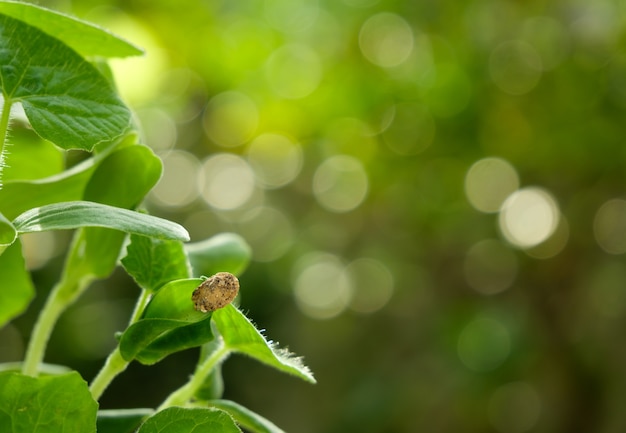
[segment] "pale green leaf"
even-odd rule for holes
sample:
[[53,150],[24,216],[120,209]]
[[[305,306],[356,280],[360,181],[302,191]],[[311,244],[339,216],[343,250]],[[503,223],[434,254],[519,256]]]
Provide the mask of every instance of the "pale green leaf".
[[230,416],[226,412],[216,409],[209,409],[195,408],[189,409],[177,407],[172,407],[159,412],[147,420],[139,429],[137,433],[202,433],[206,432],[217,433],[240,433],[241,431]]

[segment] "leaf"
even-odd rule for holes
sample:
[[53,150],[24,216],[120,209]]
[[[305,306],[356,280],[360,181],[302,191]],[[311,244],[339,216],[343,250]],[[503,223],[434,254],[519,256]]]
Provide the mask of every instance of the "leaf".
[[216,409],[206,408],[208,409],[196,408],[189,409],[177,407],[172,407],[159,412],[147,420],[139,429],[137,433],[201,433],[205,432],[218,433],[240,433],[241,431],[230,416],[226,412]]
[[[120,352],[123,358],[128,362],[135,360],[147,365],[154,364],[170,354],[187,349],[200,346],[214,339],[210,320],[205,320],[194,323],[185,322],[181,320],[163,319],[141,319],[133,324],[122,334],[120,342]],[[207,315],[207,319],[211,316]]]
[[102,28],[70,16],[34,5],[21,2],[3,1],[0,5],[0,14],[7,15],[33,26],[62,41],[83,56],[122,57],[142,55],[142,50],[121,38]]
[[136,409],[99,410],[97,414],[97,433],[131,433],[135,432],[142,422],[154,413],[154,409],[147,409],[140,408]]
[[229,272],[235,275],[239,275],[246,269],[251,257],[251,248],[240,235],[233,233],[222,233],[202,241],[193,243],[186,244],[185,247],[195,276],[209,276],[219,272]]
[[180,241],[168,241],[136,235],[131,235],[126,255],[121,261],[125,269],[133,278],[139,286],[146,290],[155,291],[168,282],[179,279],[190,278],[189,266],[183,245]]
[[199,278],[191,278],[172,281],[164,285],[151,299],[144,311],[142,318],[159,318],[180,320],[191,323],[206,319],[208,314],[202,312],[196,311],[192,299],[193,291],[204,281]]
[[270,421],[260,415],[233,401],[227,400],[212,400],[207,403],[212,407],[223,410],[229,413],[237,423],[248,431],[255,433],[286,433]]
[[0,212],[0,255],[6,247],[10,245],[16,240],[17,236],[17,232],[15,228],[9,220]]
[[213,319],[228,349],[247,355],[275,369],[297,376],[304,380],[312,383],[316,382],[309,368],[304,365],[301,358],[295,357],[285,349],[279,349],[275,343],[268,342],[244,314],[231,304],[213,312]]
[[0,373],[0,431],[15,433],[79,432],[84,433],[96,433],[96,414],[98,405],[92,398],[86,383],[76,371],[60,376],[44,376],[36,378],[13,372]]
[[0,52],[0,81],[5,101],[9,103],[20,102],[31,125],[37,134],[66,150],[74,148],[90,150],[98,143],[112,140],[118,137],[128,128],[130,121],[130,112],[117,95],[109,82],[95,67],[58,39],[52,37],[38,29],[13,18],[0,14],[0,38],[3,48]]
[[10,320],[24,312],[34,297],[35,290],[29,274],[26,270],[21,248],[21,244],[18,240],[7,248],[0,257],[0,274],[2,277],[0,287],[0,329]]
[[4,185],[9,181],[19,181],[39,179],[56,175],[62,172],[64,168],[64,152],[51,143],[44,140],[35,134],[32,130],[14,125],[11,131],[8,152],[9,158],[9,162],[4,168],[2,174],[2,181]]
[[52,230],[72,229],[80,227],[102,227],[164,239],[188,240],[189,236],[186,230],[181,226],[173,222],[141,213],[97,203],[82,201],[55,203],[26,211],[14,220],[13,224],[19,233],[25,233]]

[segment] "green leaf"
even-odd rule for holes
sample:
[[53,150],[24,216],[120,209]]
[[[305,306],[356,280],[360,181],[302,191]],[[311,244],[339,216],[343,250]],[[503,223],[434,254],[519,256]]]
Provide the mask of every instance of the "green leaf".
[[104,227],[132,233],[164,239],[189,240],[188,232],[181,226],[173,222],[141,213],[97,203],[82,201],[73,202],[55,203],[26,211],[14,220],[13,224],[19,233],[25,233],[51,230],[72,229],[80,227]]
[[2,174],[2,181],[4,185],[9,181],[19,181],[40,179],[56,175],[62,172],[64,168],[64,152],[49,142],[42,139],[31,130],[24,127],[18,127],[15,124],[11,130],[8,152],[8,164],[4,168]]
[[147,420],[139,429],[137,433],[200,433],[204,432],[219,433],[240,433],[241,431],[230,416],[226,412],[216,409],[206,408],[208,409],[196,408],[189,409],[177,407],[172,407],[159,412]]
[[118,97],[108,80],[91,64],[62,42],[38,29],[13,18],[0,14],[0,40],[4,41],[0,54],[0,81],[5,101],[10,103],[21,102],[26,115],[37,134],[64,149],[76,148],[90,150],[98,143],[112,140],[119,136],[129,127],[131,113]]
[[296,376],[311,383],[316,382],[309,368],[304,365],[301,358],[295,357],[285,349],[279,349],[275,343],[267,341],[264,337],[243,313],[231,304],[213,312],[213,319],[228,349],[247,355],[273,368]]
[[284,431],[267,419],[243,406],[233,401],[227,400],[213,400],[208,402],[209,406],[228,412],[239,425],[249,431],[255,433],[284,433]]
[[182,243],[178,241],[167,241],[136,235],[131,235],[131,241],[127,248],[127,254],[121,261],[125,269],[133,278],[139,286],[146,290],[156,291],[167,282],[180,279],[189,278],[190,274],[188,261]]
[[9,220],[0,212],[0,255],[6,247],[14,243],[17,237],[17,232],[15,228]]
[[0,292],[0,329],[9,321],[24,312],[34,297],[35,290],[29,274],[26,270],[21,248],[21,244],[18,240],[7,248],[0,257],[0,273],[1,277]]
[[206,319],[208,313],[203,313],[195,310],[192,295],[195,289],[201,284],[203,280],[199,278],[191,278],[172,281],[166,284],[154,294],[144,311],[142,318],[159,318],[180,320],[191,323]]
[[154,413],[154,409],[147,409],[140,408],[136,409],[99,410],[97,414],[97,433],[131,433],[135,432],[142,422]]
[[62,41],[83,56],[118,57],[136,56],[142,54],[142,50],[121,38],[102,28],[70,16],[34,5],[21,2],[3,1],[0,5],[0,14],[10,16],[38,28],[44,32]]
[[245,269],[249,263],[251,256],[251,248],[241,236],[234,233],[222,233],[202,241],[193,243],[186,244],[185,247],[195,276],[199,276],[204,275],[209,276],[219,272],[229,272],[235,275],[240,275]]
[[202,345],[210,341],[214,338],[209,318],[211,314],[207,314],[207,320],[191,323],[180,320],[164,319],[142,319],[132,325],[122,334],[120,342],[120,352],[123,358],[128,362],[135,360],[147,365],[153,364],[173,353]]
[[12,372],[0,373],[0,432],[19,433],[77,432],[86,433],[96,432],[96,414],[98,405],[91,397],[86,383],[76,371],[62,376],[44,376],[36,378]]

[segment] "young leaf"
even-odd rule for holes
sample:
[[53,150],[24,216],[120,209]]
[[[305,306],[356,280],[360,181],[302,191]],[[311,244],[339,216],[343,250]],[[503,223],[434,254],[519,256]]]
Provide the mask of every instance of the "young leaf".
[[[120,352],[126,361],[136,360],[146,365],[154,364],[170,354],[187,349],[200,346],[210,341],[214,338],[211,327],[210,320],[204,320],[193,323],[186,322],[181,320],[161,319],[142,319],[132,325],[122,334],[120,342]],[[210,315],[206,314],[209,319]]]
[[309,368],[304,365],[301,358],[295,357],[285,349],[279,349],[274,343],[268,342],[244,314],[231,304],[213,312],[213,319],[228,349],[247,355],[269,366],[298,377],[312,383],[316,382]]
[[2,1],[0,5],[0,14],[10,16],[38,28],[44,32],[62,41],[83,56],[88,57],[123,57],[141,55],[142,50],[106,30],[76,18],[34,5],[22,2]]
[[143,409],[129,409],[101,410],[97,412],[97,433],[131,433],[135,432],[142,422],[154,413],[154,409]]
[[3,42],[3,48],[0,52],[0,81],[5,101],[9,103],[20,102],[33,128],[41,137],[54,143],[64,149],[76,148],[90,150],[99,142],[110,141],[121,135],[128,128],[130,121],[130,112],[118,97],[108,81],[97,69],[61,41],[19,20],[0,14],[0,38]]
[[192,296],[196,288],[202,284],[203,280],[198,278],[171,281],[166,284],[152,297],[143,314],[142,319],[153,318],[159,318],[180,320],[191,323],[206,319],[208,314],[195,310]]
[[17,231],[8,219],[0,212],[0,255],[6,247],[10,245],[16,240],[17,236]]
[[104,227],[132,233],[164,239],[170,239],[186,241],[189,237],[187,231],[181,226],[173,222],[141,213],[97,203],[82,201],[56,203],[29,210],[14,219],[13,224],[19,233],[25,233],[51,230],[72,229],[80,227]]
[[13,372],[0,373],[0,432],[21,433],[67,432],[96,433],[96,414],[98,405],[91,397],[86,383],[77,372],[59,376],[44,376],[36,378]]
[[172,407],[159,412],[147,420],[139,429],[137,433],[197,433],[201,432],[222,433],[240,433],[241,431],[230,416],[226,412],[216,409],[209,409],[195,408],[189,409],[177,407]]
[[131,235],[131,241],[127,248],[127,254],[121,261],[125,269],[133,278],[139,286],[146,290],[156,291],[167,282],[180,279],[189,278],[190,274],[188,261],[182,243],[178,241],[167,241],[136,235]]
[[29,274],[26,270],[21,248],[21,244],[18,240],[6,249],[0,257],[0,274],[2,279],[2,283],[0,289],[0,329],[6,323],[26,310],[34,296],[35,290]]
[[209,406],[228,412],[240,426],[253,433],[286,433],[270,421],[260,415],[233,401],[227,400],[213,400],[208,402]]
[[198,242],[186,244],[185,247],[195,276],[207,275],[212,275],[218,272],[229,272],[235,275],[239,275],[246,269],[251,257],[251,248],[240,235],[233,233],[221,233],[205,240]]

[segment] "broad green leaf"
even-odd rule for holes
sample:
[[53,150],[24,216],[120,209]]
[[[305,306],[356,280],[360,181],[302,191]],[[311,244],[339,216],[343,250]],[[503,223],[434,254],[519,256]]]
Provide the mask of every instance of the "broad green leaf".
[[137,433],[200,433],[204,432],[219,433],[240,433],[241,431],[230,416],[226,412],[216,409],[206,408],[208,409],[196,408],[189,409],[177,407],[172,407],[159,412],[147,420],[139,429]]
[[131,241],[127,248],[127,254],[121,261],[125,269],[133,278],[139,286],[146,290],[156,291],[167,282],[180,279],[189,278],[190,274],[189,266],[183,245],[180,241],[168,241],[135,235],[130,236]]
[[209,406],[228,412],[239,425],[248,431],[255,433],[286,433],[270,421],[260,415],[233,401],[227,400],[213,400],[208,402]]
[[132,233],[164,239],[188,240],[188,233],[183,227],[173,222],[141,213],[92,202],[80,201],[57,203],[29,210],[14,219],[13,224],[19,233],[25,233],[52,230],[72,229],[82,227],[101,227],[114,229],[129,233]]
[[210,320],[210,314],[207,314],[207,320],[191,323],[180,320],[164,319],[142,319],[130,326],[122,335],[120,341],[120,352],[123,358],[128,362],[135,360],[147,365],[153,364],[173,353],[205,344],[214,338]]
[[35,290],[29,274],[26,270],[21,248],[21,244],[18,240],[7,248],[0,257],[0,329],[9,321],[24,312],[34,297]]
[[278,348],[276,344],[268,341],[264,337],[243,313],[231,304],[213,312],[213,319],[228,349],[244,354],[281,371],[294,375],[312,383],[316,382],[309,368],[304,365],[301,358],[295,357],[287,350]]
[[[143,145],[126,145],[108,156],[97,168],[87,183],[83,196],[84,200],[96,202],[128,209],[133,209],[140,203],[148,192],[156,183],[160,177],[162,169],[161,161],[149,148]],[[121,232],[103,228],[90,227],[82,230],[81,238],[84,242],[84,258],[94,275],[101,277],[107,277],[116,266],[126,235]]]
[[98,143],[112,140],[119,136],[128,128],[130,121],[130,112],[116,94],[110,83],[96,68],[61,41],[19,20],[0,14],[0,38],[3,48],[0,52],[0,81],[5,101],[9,103],[20,102],[32,127],[41,137],[54,143],[65,150],[75,148],[90,150]]
[[4,168],[2,172],[2,183],[4,184],[9,181],[19,181],[41,179],[61,173],[64,168],[64,152],[49,142],[43,140],[31,130],[26,128],[14,126],[11,131],[9,140],[10,144],[8,159],[8,163]]
[[[59,202],[81,200],[87,183],[97,167],[109,155],[111,148],[80,163],[75,166],[56,175],[41,179],[24,181],[6,181],[0,191],[0,209],[8,219],[12,219],[29,209]],[[129,134],[115,146],[126,146],[130,143],[135,143],[137,138],[135,134]]]
[[166,284],[154,294],[144,311],[142,318],[159,318],[181,320],[191,323],[206,319],[208,313],[203,313],[195,310],[192,295],[194,291],[203,281],[199,278],[174,280]]
[[137,409],[128,409],[100,410],[97,414],[97,433],[131,433],[135,432],[142,422],[154,413],[154,409],[146,409],[141,408]]
[[69,432],[96,433],[96,415],[98,404],[92,399],[86,383],[76,371],[60,376],[44,376],[36,378],[13,372],[0,373],[0,431],[14,433],[44,433]]
[[209,276],[219,272],[229,272],[235,275],[240,275],[245,269],[249,263],[251,256],[251,248],[240,235],[233,233],[222,233],[202,241],[186,244],[185,247],[195,276]]
[[83,56],[88,57],[94,56],[105,57],[121,57],[134,56],[142,54],[142,50],[121,38],[102,28],[70,16],[34,5],[22,2],[2,1],[0,5],[0,14],[7,15],[33,26],[62,41]]

